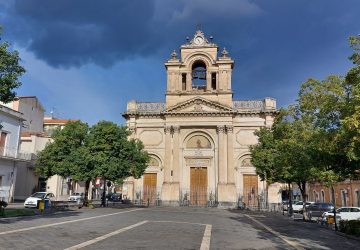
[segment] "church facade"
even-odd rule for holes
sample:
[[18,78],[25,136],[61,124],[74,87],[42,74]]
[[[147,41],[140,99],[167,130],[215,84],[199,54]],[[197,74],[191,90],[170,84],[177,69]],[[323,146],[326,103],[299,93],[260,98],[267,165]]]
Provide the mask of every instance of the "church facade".
[[133,201],[140,201],[152,203],[160,203],[164,205],[234,206],[240,200],[249,206],[259,202],[260,198],[264,200],[266,186],[257,176],[251,162],[249,147],[258,142],[254,132],[261,127],[271,127],[276,111],[276,101],[270,97],[262,100],[233,100],[232,83],[232,74],[234,63],[225,48],[220,52],[219,47],[206,37],[202,31],[198,30],[192,39],[188,39],[187,43],[181,46],[179,55],[174,51],[165,65],[167,73],[167,84],[166,99],[164,103],[150,103],[134,101],[128,102],[127,109],[123,114],[132,138],[136,138],[142,141],[151,158],[149,165],[141,179],[127,178],[123,186],[123,195]]

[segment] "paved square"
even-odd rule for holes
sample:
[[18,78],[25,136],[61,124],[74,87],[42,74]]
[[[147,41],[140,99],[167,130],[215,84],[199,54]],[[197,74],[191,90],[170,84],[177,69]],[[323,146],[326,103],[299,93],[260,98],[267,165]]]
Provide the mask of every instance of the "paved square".
[[153,249],[199,249],[203,250],[210,249],[359,249],[360,241],[353,240],[337,235],[333,232],[313,223],[295,222],[278,214],[244,212],[236,210],[225,210],[214,208],[193,208],[189,207],[181,208],[152,207],[139,209],[135,208],[122,209],[114,208],[81,209],[52,215],[37,216],[28,218],[0,220],[0,249]]

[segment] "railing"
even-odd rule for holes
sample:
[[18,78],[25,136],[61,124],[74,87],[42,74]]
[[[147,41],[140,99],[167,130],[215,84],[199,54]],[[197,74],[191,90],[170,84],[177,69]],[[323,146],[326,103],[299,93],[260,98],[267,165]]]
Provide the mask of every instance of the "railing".
[[179,202],[180,206],[192,206],[209,207],[213,207],[217,206],[217,199],[216,192],[208,188],[204,187],[194,187],[196,188],[186,189],[181,189],[180,192],[180,200]]
[[165,103],[153,102],[137,102],[136,105],[136,111],[147,112],[160,112],[165,111]]
[[264,106],[264,102],[261,100],[250,100],[246,101],[233,101],[233,108],[239,110],[263,110]]
[[144,186],[142,189],[138,188],[137,189],[135,192],[134,203],[136,205],[148,205],[146,206],[153,205],[160,206],[161,204],[161,188],[159,188],[152,186]]
[[0,157],[4,157],[16,159],[27,160],[31,160],[32,158],[32,154],[30,153],[22,152],[13,147],[0,147]]

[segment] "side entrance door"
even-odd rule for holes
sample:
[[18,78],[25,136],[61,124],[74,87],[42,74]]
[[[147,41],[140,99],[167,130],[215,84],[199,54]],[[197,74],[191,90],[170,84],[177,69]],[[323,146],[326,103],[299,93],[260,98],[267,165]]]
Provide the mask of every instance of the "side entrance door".
[[248,175],[244,174],[243,176],[244,190],[244,201],[247,207],[257,207],[258,205],[258,176],[256,175]]
[[156,188],[157,184],[157,174],[155,173],[145,173],[143,177],[144,177],[143,188],[143,199],[145,203],[154,204],[156,199],[157,192]]
[[190,170],[190,205],[205,206],[207,205],[207,174],[207,168],[205,167],[191,167]]

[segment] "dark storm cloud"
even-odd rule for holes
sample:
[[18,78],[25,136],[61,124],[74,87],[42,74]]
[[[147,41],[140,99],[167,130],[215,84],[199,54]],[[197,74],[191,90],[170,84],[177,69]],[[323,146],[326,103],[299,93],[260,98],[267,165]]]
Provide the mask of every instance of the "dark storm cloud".
[[16,0],[12,1],[0,0],[0,23],[4,23],[6,35],[50,65],[57,67],[76,67],[91,63],[105,67],[113,65],[117,62],[135,58],[148,56],[165,60],[171,52],[185,42],[184,38],[194,33],[196,24],[200,23],[206,34],[214,36],[214,42],[228,49],[236,64],[233,76],[233,90],[237,94],[236,98],[261,98],[265,96],[281,97],[283,104],[294,99],[300,83],[312,76],[320,77],[332,73],[343,73],[346,68],[346,57],[351,53],[347,44],[347,37],[360,33],[360,20],[358,16],[360,5],[360,0],[348,0],[344,1],[330,0],[305,1],[301,0],[166,0],[106,0],[102,1],[80,0]]
[[49,0],[45,1],[39,0],[31,0],[23,1],[15,1],[11,10],[12,14],[13,25],[18,25],[20,19],[22,30],[17,38],[28,44],[28,49],[34,52],[38,58],[42,59],[54,66],[78,66],[91,62],[105,66],[113,64],[117,60],[125,58],[130,55],[145,54],[152,48],[156,38],[149,27],[154,11],[154,4],[150,1],[123,1],[115,0],[111,1],[67,0]]
[[[113,65],[117,61],[136,56],[144,56],[156,53],[160,50],[174,48],[184,41],[185,36],[194,32],[196,23],[213,25],[211,19],[226,21],[230,18],[256,15],[262,11],[254,4],[246,0],[231,0],[215,1],[211,4],[205,0],[186,1],[182,0],[110,0],[103,1],[75,0],[25,0],[14,0],[13,4],[8,4],[7,11],[8,15],[3,19],[13,39],[34,53],[39,58],[56,67],[80,66],[87,63],[93,63],[103,66]],[[218,22],[215,26],[222,25]]]

